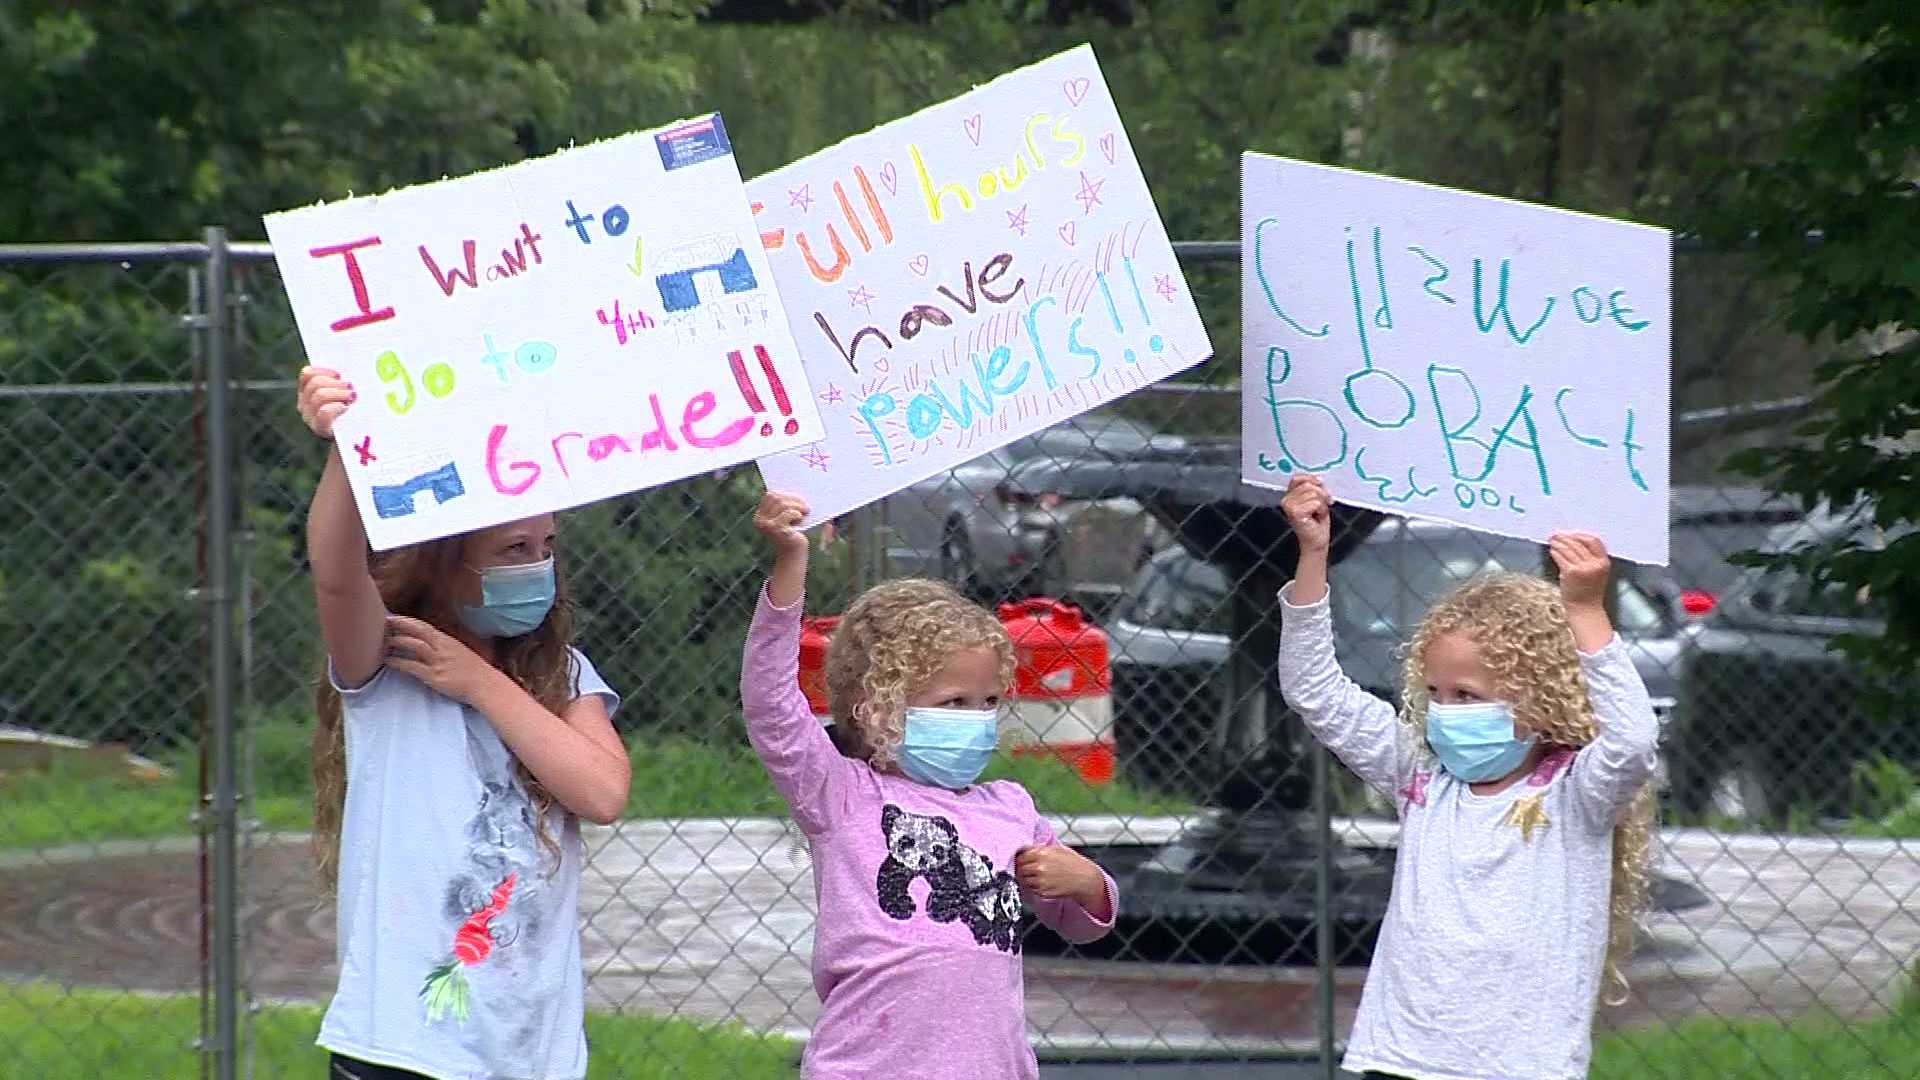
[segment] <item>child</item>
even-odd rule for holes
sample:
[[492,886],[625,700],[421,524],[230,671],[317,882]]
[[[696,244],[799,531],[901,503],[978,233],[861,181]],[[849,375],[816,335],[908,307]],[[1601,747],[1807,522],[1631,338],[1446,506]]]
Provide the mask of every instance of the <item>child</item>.
[[1111,928],[1117,900],[1115,884],[1097,865],[1058,843],[1025,789],[1010,781],[975,783],[996,744],[999,698],[1012,673],[1012,644],[997,620],[944,585],[914,579],[881,584],[854,601],[835,631],[825,669],[830,705],[852,756],[842,756],[810,709],[797,684],[799,634],[808,541],[798,528],[806,507],[797,498],[769,493],[754,520],[775,551],[773,569],[758,605],[745,649],[742,691],[748,734],[812,850],[817,910],[813,973],[822,1008],[805,1051],[801,1074],[809,1080],[896,1077],[924,1080],[1009,1080],[1038,1077],[1037,1060],[1025,1037],[1024,990],[1017,925],[1024,903],[1069,942],[1096,941]]
[[1593,1015],[1603,979],[1621,991],[1638,908],[1644,900],[1658,726],[1644,687],[1604,611],[1610,561],[1599,539],[1560,533],[1548,546],[1561,575],[1559,590],[1536,578],[1504,573],[1469,582],[1432,606],[1409,643],[1401,715],[1345,678],[1336,663],[1328,605],[1329,496],[1317,478],[1296,476],[1282,503],[1301,550],[1296,577],[1281,593],[1283,624],[1278,673],[1284,696],[1318,738],[1366,783],[1396,799],[1402,821],[1393,891],[1343,1066],[1351,1071],[1410,1080],[1565,1080],[1587,1076]]
[[[610,823],[625,805],[631,767],[610,719],[619,701],[582,654],[570,647],[571,611],[554,566],[552,516],[546,515],[370,556],[337,447],[331,449],[310,510],[307,541],[328,672],[317,692],[315,841],[324,878],[337,886],[339,983],[317,1041],[334,1055],[328,1076],[340,1080],[501,1077],[577,1080],[587,1072],[577,895],[584,853],[577,818]],[[335,372],[307,367],[299,377],[299,412],[315,434],[326,440],[355,393]]]

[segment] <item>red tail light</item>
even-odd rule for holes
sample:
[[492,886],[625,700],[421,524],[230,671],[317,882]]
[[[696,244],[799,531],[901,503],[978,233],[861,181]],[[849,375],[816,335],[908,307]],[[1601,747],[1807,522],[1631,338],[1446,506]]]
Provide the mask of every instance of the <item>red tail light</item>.
[[1697,617],[1706,615],[1713,611],[1718,600],[1713,593],[1703,590],[1688,589],[1681,593],[1681,607],[1688,616]]

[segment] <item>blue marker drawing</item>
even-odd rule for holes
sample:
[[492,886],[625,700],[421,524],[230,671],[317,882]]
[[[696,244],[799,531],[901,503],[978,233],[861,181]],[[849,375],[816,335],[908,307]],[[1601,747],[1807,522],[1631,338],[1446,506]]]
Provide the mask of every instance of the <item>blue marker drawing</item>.
[[1363,460],[1366,447],[1362,447],[1354,456],[1354,468],[1357,476],[1363,481],[1377,485],[1377,497],[1385,502],[1405,504],[1417,497],[1429,497],[1438,491],[1437,487],[1420,488],[1414,476],[1414,466],[1407,469],[1407,493],[1397,497],[1388,493],[1388,489],[1394,482],[1391,477],[1370,475],[1364,468]]
[[[1481,416],[1482,404],[1477,387],[1463,369],[1435,364],[1429,366],[1427,379],[1448,459],[1451,474],[1456,480],[1479,484],[1491,475],[1497,463],[1497,454],[1502,445],[1511,444],[1533,452],[1542,494],[1551,495],[1549,478],[1536,427],[1528,408],[1532,395],[1531,387],[1523,385],[1518,402],[1506,422],[1495,432],[1491,443],[1468,433]],[[1459,427],[1448,427],[1435,376],[1442,373],[1457,376],[1473,395],[1474,415]],[[1487,451],[1484,467],[1476,474],[1470,476],[1460,471],[1454,447],[1455,442],[1469,442]],[[1524,421],[1530,442],[1524,442],[1511,435],[1515,424]]]
[[1423,291],[1432,296],[1450,305],[1455,304],[1454,298],[1437,290],[1434,286],[1451,276],[1448,267],[1438,259],[1433,257],[1422,248],[1417,246],[1409,246],[1408,250],[1420,256],[1439,272],[1435,275],[1427,278],[1423,282]]
[[1570,436],[1578,442],[1592,447],[1603,448],[1607,446],[1605,441],[1597,438],[1581,435],[1573,429],[1565,411],[1563,403],[1565,397],[1574,390],[1570,387],[1560,389],[1556,394],[1554,400],[1555,408],[1563,427]]
[[1322,338],[1328,335],[1331,326],[1324,324],[1317,332],[1308,330],[1285,312],[1278,303],[1266,273],[1262,255],[1265,229],[1269,226],[1279,226],[1280,222],[1274,218],[1266,218],[1256,224],[1253,257],[1256,277],[1271,311],[1291,328],[1304,336],[1312,338]]
[[[1371,426],[1385,430],[1400,428],[1412,420],[1415,409],[1414,395],[1404,382],[1391,372],[1374,368],[1364,310],[1354,258],[1354,245],[1349,226],[1346,244],[1346,257],[1355,322],[1359,336],[1364,369],[1348,377],[1345,383],[1344,396],[1349,407],[1358,418]],[[1368,375],[1378,376],[1400,392],[1403,400],[1401,412],[1397,419],[1383,420],[1370,415],[1358,402],[1354,386]],[[1385,310],[1384,293],[1381,310]],[[1378,230],[1376,229],[1376,256]]]
[[1490,333],[1497,317],[1504,322],[1508,333],[1517,344],[1525,345],[1547,321],[1555,305],[1555,298],[1549,296],[1540,317],[1524,332],[1519,331],[1512,320],[1509,308],[1510,260],[1502,259],[1500,264],[1497,301],[1491,315],[1483,315],[1483,284],[1482,261],[1476,257],[1473,261],[1474,313],[1476,324],[1482,333]]
[[423,492],[430,494],[436,505],[443,504],[466,493],[455,462],[450,462],[395,484],[373,484],[371,491],[377,515],[381,520],[410,516],[415,512],[416,496]]
[[1047,358],[1038,325],[1038,313],[1043,307],[1057,303],[1056,297],[1050,295],[1042,297],[1029,306],[1024,319],[1024,323],[1037,360],[1041,364],[1042,373],[1047,391],[1052,392],[1056,387],[1056,380],[1050,363]]
[[[1282,457],[1276,464],[1279,471],[1290,472],[1296,467],[1308,472],[1321,472],[1337,466],[1347,459],[1348,439],[1344,425],[1335,411],[1321,403],[1312,400],[1277,397],[1277,389],[1291,375],[1291,358],[1286,349],[1271,346],[1266,353],[1265,368],[1267,392],[1265,397],[1273,429]],[[1299,414],[1304,410],[1316,411],[1330,420],[1338,434],[1338,450],[1333,456],[1321,463],[1307,463],[1288,443],[1282,418],[1282,408],[1293,410],[1295,426],[1304,426],[1312,421]],[[1277,377],[1274,371],[1275,355],[1284,365]]]
[[1616,323],[1631,333],[1637,333],[1642,331],[1651,324],[1645,320],[1629,322],[1623,317],[1633,312],[1633,308],[1620,306],[1618,298],[1625,294],[1625,290],[1616,290],[1608,295],[1609,313]]
[[1374,314],[1375,325],[1382,329],[1392,330],[1393,326],[1381,247],[1381,229],[1376,226],[1372,232],[1373,253],[1380,299],[1380,304]]
[[1646,482],[1634,462],[1633,457],[1634,451],[1645,448],[1633,441],[1634,421],[1634,411],[1630,406],[1626,413],[1626,429],[1622,444],[1625,451],[1625,460],[1631,480],[1644,492],[1650,490]]
[[[695,277],[709,273],[716,274],[725,293],[729,295],[757,289],[757,280],[743,248],[736,245],[729,256],[712,261],[683,265],[681,269],[657,275],[655,281],[665,310],[670,313],[693,309],[701,304]],[[665,261],[672,262],[708,258],[724,250],[724,244],[731,238],[711,237],[675,249],[665,255]]]
[[[1591,324],[1596,323],[1605,315],[1604,306],[1599,296],[1590,287],[1583,285],[1575,288],[1570,295],[1578,318],[1582,323]],[[1593,310],[1590,317],[1582,301],[1583,294],[1593,302]]]

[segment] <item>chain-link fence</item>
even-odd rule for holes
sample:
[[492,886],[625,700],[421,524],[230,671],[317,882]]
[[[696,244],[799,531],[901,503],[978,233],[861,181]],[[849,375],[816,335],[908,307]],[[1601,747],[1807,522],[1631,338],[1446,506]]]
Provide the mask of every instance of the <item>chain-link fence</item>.
[[[290,406],[300,349],[268,250],[211,234],[200,244],[0,249],[0,514],[0,945],[0,1076],[316,1076],[322,1067],[312,1041],[334,980],[333,911],[308,856],[310,697],[319,654],[304,563],[304,510],[323,455]],[[1393,869],[1394,808],[1305,740],[1276,691],[1274,596],[1295,555],[1275,503],[1238,485],[1234,244],[1182,245],[1221,354],[1187,385],[1158,387],[1011,445],[852,515],[814,561],[810,612],[829,615],[880,576],[946,577],[1106,675],[1087,683],[1023,668],[996,774],[1022,779],[1065,840],[1101,861],[1120,883],[1122,915],[1107,940],[1073,948],[1034,928],[1025,944],[1030,1029],[1049,1074],[1145,1076],[1169,1060],[1241,1062],[1249,1075],[1329,1076],[1353,1017]],[[1741,321],[1752,296],[1738,258],[1690,253],[1677,269],[1676,422],[1672,568],[1619,576],[1615,620],[1667,721],[1658,875],[1626,1006],[1601,1009],[1594,1076],[1920,1076],[1905,965],[1920,934],[1913,772],[1920,745],[1908,723],[1868,722],[1858,675],[1828,647],[1835,633],[1874,627],[1873,598],[1824,594],[1730,564],[1732,553],[1849,526],[1719,480],[1714,467],[1733,446],[1782,438],[1804,388],[1805,356]],[[817,1007],[810,971],[813,896],[806,850],[745,741],[737,700],[739,650],[765,557],[747,521],[759,480],[748,467],[568,512],[562,527],[586,651],[627,701],[617,720],[635,766],[629,811],[618,826],[591,829],[582,916],[593,1076],[789,1076]],[[1537,545],[1356,513],[1337,537],[1333,614],[1342,666],[1368,690],[1395,697],[1399,646],[1432,599],[1489,566],[1540,570]],[[1534,962],[1555,963],[1554,942],[1515,943]]]

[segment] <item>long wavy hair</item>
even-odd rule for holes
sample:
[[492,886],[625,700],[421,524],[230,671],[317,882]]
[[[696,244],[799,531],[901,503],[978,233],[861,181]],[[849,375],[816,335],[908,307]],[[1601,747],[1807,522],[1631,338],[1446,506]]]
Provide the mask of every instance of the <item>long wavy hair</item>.
[[[1499,572],[1470,580],[1441,599],[1426,613],[1407,648],[1400,718],[1409,744],[1426,748],[1425,721],[1428,702],[1425,656],[1435,638],[1461,632],[1471,639],[1493,678],[1495,694],[1511,706],[1516,723],[1528,727],[1548,746],[1577,750],[1595,740],[1597,728],[1567,614],[1557,589],[1539,577]],[[1613,837],[1608,943],[1603,982],[1603,1001],[1612,1006],[1627,1001],[1626,963],[1635,945],[1639,917],[1649,897],[1651,841],[1656,812],[1654,784],[1643,785],[1617,817]]]
[[[458,625],[456,604],[449,594],[465,561],[464,548],[470,533],[369,555],[370,570],[388,612],[424,620],[451,634]],[[347,791],[347,767],[341,696],[332,686],[324,656],[315,692],[316,725],[313,736],[314,825],[312,845],[321,876],[330,890],[337,886],[341,829]],[[529,634],[498,641],[494,663],[543,706],[559,714],[573,699],[574,677],[569,649],[573,631],[572,609],[565,576],[556,557],[556,598],[544,622]],[[516,762],[516,774],[533,808],[540,844],[557,867],[561,848],[547,825],[554,797],[523,765]]]
[[1014,667],[1013,647],[1006,630],[993,614],[970,602],[946,584],[925,579],[904,579],[877,584],[855,600],[837,625],[829,645],[825,673],[830,709],[842,734],[838,740],[842,752],[883,771],[893,766],[904,732],[907,697],[937,674],[958,651],[982,647],[992,649],[998,658],[1001,686],[1010,684]]

